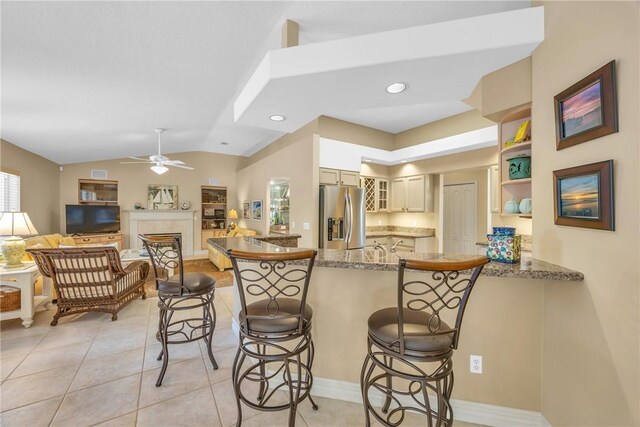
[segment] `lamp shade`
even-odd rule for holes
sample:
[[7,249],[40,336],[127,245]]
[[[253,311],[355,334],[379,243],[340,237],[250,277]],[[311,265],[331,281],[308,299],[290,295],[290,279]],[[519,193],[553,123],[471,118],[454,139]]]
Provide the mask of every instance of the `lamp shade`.
[[231,219],[238,219],[238,214],[236,210],[234,209],[230,209],[228,213],[228,218]]
[[5,236],[22,236],[37,235],[38,233],[26,212],[2,212],[0,215],[0,235]]

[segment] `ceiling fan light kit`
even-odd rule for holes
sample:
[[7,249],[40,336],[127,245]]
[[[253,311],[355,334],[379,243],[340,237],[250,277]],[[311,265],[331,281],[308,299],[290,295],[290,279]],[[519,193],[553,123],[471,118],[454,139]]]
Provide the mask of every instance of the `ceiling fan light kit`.
[[151,167],[151,170],[157,174],[161,175],[162,174],[168,171],[168,168],[164,166],[159,165],[155,165]]
[[185,163],[179,160],[171,160],[167,157],[162,155],[161,150],[161,134],[167,129],[163,128],[158,128],[154,130],[158,135],[158,154],[154,155],[150,155],[148,159],[146,159],[135,157],[128,157],[137,161],[133,162],[121,162],[121,164],[129,164],[138,163],[153,164],[150,169],[154,172],[159,175],[163,174],[169,170],[168,166],[180,168],[189,170],[193,170],[194,168],[185,165]]

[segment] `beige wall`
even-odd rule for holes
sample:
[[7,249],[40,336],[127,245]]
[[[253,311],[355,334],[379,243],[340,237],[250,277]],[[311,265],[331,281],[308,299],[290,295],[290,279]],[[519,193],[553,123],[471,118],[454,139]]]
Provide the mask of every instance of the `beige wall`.
[[[544,282],[540,280],[510,279],[480,276],[474,289],[464,317],[459,347],[454,354],[454,380],[453,399],[463,400],[534,411],[540,410],[542,323]],[[315,267],[311,281],[307,301],[314,309],[313,338],[315,347],[314,378],[330,379],[348,382],[357,387],[366,350],[367,319],[376,310],[391,306],[397,301],[396,288],[397,272]],[[483,355],[483,375],[469,373],[469,358],[471,354]],[[234,292],[234,313],[239,312],[239,296]],[[566,287],[567,283],[549,282],[549,286]],[[454,321],[451,316],[444,315],[444,320],[451,325]],[[408,273],[408,279],[421,277],[413,273]]]
[[[640,316],[639,237],[639,168],[639,75],[639,2],[551,2],[542,2],[545,8],[545,39],[532,57],[533,109],[532,113],[533,157],[538,160],[533,169],[534,230],[534,256],[585,273],[585,283],[544,287],[544,323],[542,412],[553,425],[577,425],[640,426],[639,407]],[[559,151],[555,150],[554,96],[612,59],[616,59],[619,124],[620,132]],[[552,170],[614,159],[614,178],[616,231],[603,231],[553,225]]]
[[[318,199],[319,191],[318,138],[315,134],[302,136],[300,140],[286,145],[286,151],[275,151],[237,172],[237,205],[242,206],[243,201],[263,200],[264,206],[263,221],[239,219],[240,226],[258,230],[262,234],[268,234],[269,215],[268,210],[268,189],[270,180],[274,178],[290,179],[290,232],[303,235],[298,243],[300,247],[317,247]],[[308,231],[302,227],[306,222],[311,226]]]
[[[174,168],[162,175],[156,175],[146,164],[132,164],[124,165],[120,163],[124,159],[72,164],[64,165],[64,169],[60,174],[60,194],[58,207],[60,214],[60,229],[65,233],[65,224],[64,209],[66,204],[78,204],[78,179],[90,179],[90,169],[107,169],[108,179],[119,181],[118,194],[118,201],[122,210],[133,210],[135,202],[140,202],[146,209],[147,189],[148,184],[158,184],[177,185],[179,202],[190,201],[191,209],[197,211],[197,220],[194,224],[194,250],[200,250],[201,244],[201,192],[201,185],[209,185],[209,177],[218,179],[221,186],[226,186],[228,190],[228,209],[233,208],[238,209],[236,202],[236,170],[240,157],[203,152],[173,153],[170,158],[184,161],[189,166],[194,167],[194,171]],[[121,228],[123,232],[128,233],[128,223],[123,212]],[[130,243],[126,242],[129,248]]]
[[477,110],[485,117],[496,122],[500,121],[506,111],[512,109],[516,106],[527,104],[531,102],[531,58],[529,57],[484,76],[470,97],[464,101]]
[[388,150],[394,150],[394,134],[364,126],[325,116],[318,117],[318,132],[321,137],[331,139]]
[[394,145],[394,149],[399,149],[455,135],[495,125],[495,123],[485,118],[477,110],[472,110],[467,112],[443,119],[402,132],[395,135]]
[[48,234],[60,231],[60,221],[59,200],[60,196],[59,175],[59,166],[53,162],[16,146],[4,140],[0,140],[0,167],[8,172],[18,172],[21,178],[21,210],[28,213],[31,220],[40,234]]

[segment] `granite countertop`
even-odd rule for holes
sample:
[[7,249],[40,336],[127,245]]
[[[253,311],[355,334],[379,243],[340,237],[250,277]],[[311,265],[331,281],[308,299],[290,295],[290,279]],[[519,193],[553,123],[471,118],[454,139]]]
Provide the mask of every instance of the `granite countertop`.
[[416,238],[435,237],[435,229],[431,228],[405,227],[397,226],[366,226],[366,238],[379,237],[387,237],[392,236],[399,237]]
[[[409,252],[386,253],[380,250],[371,249],[341,250],[319,249],[315,263],[315,267],[342,268],[349,269],[397,271],[399,258],[431,260],[461,259],[477,255],[426,254]],[[543,261],[524,256],[519,264],[507,264],[495,262],[491,262],[485,266],[482,272],[482,276],[510,278],[557,280],[564,281],[583,281],[584,277],[582,273]],[[226,252],[234,249],[247,252],[257,252],[278,253],[305,250],[301,248],[285,248],[249,237],[233,237],[231,238],[212,238],[207,241],[221,251]]]
[[260,235],[252,236],[254,239],[259,240],[269,240],[288,239],[295,238],[297,239],[303,237],[299,234],[298,234],[275,233],[273,232],[267,235]]

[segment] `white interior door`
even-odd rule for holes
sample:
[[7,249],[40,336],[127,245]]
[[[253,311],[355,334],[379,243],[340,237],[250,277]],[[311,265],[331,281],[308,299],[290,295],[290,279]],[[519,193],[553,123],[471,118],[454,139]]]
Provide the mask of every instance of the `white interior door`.
[[444,231],[443,235],[444,251],[446,253],[475,254],[477,208],[477,192],[475,183],[468,183],[466,184],[444,185],[444,198],[443,221]]

